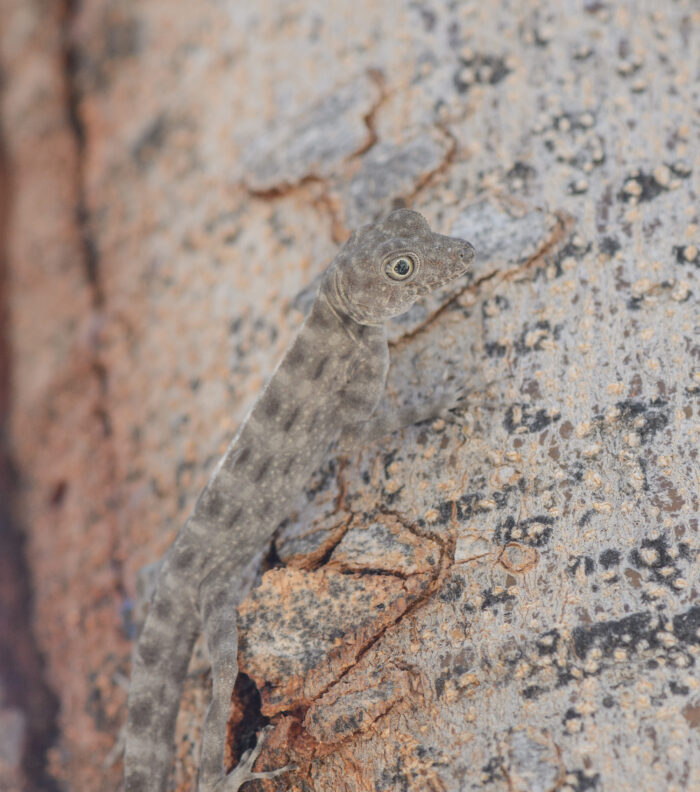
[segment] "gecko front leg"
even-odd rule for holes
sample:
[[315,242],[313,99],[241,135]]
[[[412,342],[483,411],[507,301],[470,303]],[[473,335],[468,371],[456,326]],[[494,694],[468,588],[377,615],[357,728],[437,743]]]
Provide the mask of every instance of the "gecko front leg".
[[448,393],[423,404],[406,406],[395,408],[383,399],[376,411],[368,420],[353,424],[344,429],[341,440],[343,446],[384,436],[417,423],[442,417],[450,417],[449,411],[460,406],[466,397],[464,391],[457,394]]
[[[470,399],[471,394],[480,392],[490,387],[498,381],[494,380],[480,387],[468,388],[464,386],[447,391],[423,404],[393,407],[385,397],[369,419],[345,427],[340,439],[340,445],[344,448],[354,446],[358,443],[384,436],[421,422],[445,417],[449,422],[460,422],[459,410],[473,403]],[[499,402],[491,400],[481,403],[477,402],[477,406],[494,409],[499,406]]]

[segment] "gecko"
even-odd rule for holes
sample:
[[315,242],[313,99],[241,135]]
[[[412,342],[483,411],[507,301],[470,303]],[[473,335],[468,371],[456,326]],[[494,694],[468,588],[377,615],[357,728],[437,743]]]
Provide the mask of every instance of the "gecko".
[[318,291],[308,315],[226,450],[163,561],[153,599],[134,653],[129,691],[124,764],[126,792],[165,792],[173,753],[175,724],[190,656],[197,636],[203,632],[212,671],[212,698],[204,722],[197,792],[235,792],[250,779],[274,777],[292,767],[253,773],[253,765],[261,750],[264,733],[230,773],[225,773],[224,754],[231,696],[238,672],[236,612],[243,572],[269,543],[282,520],[289,515],[300,492],[338,437],[372,438],[435,416],[453,405],[444,399],[421,406],[391,408],[383,397],[389,362],[386,320],[405,312],[423,295],[467,273],[476,255],[473,246],[464,240],[435,233],[420,212],[399,208],[382,220],[354,231],[322,274]]

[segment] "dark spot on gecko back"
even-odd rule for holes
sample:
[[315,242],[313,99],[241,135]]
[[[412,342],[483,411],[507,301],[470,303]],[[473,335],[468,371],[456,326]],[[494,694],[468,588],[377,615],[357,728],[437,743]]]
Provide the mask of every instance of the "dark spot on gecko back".
[[235,462],[242,464],[246,463],[250,456],[250,448],[245,446],[240,452],[235,460]]
[[161,654],[160,649],[156,644],[141,643],[139,647],[139,655],[142,661],[145,666],[152,666],[157,663]]
[[138,733],[150,726],[153,712],[151,700],[143,699],[135,702],[131,707],[130,712],[130,725],[133,730]]
[[174,709],[172,712],[168,711],[163,717],[159,724],[162,742],[170,743],[173,739],[178,710]]
[[190,566],[194,560],[196,553],[192,548],[185,548],[178,553],[175,558],[175,565],[177,569],[184,569]]
[[167,704],[169,691],[168,685],[163,682],[158,688],[157,699],[158,703],[162,706]]
[[292,366],[297,367],[304,363],[306,357],[304,352],[303,345],[298,339],[288,353],[286,357],[286,362]]
[[140,771],[132,771],[127,776],[125,782],[125,788],[126,792],[148,792],[147,785],[148,787],[148,780],[145,774]]
[[263,399],[262,407],[265,415],[269,418],[276,416],[279,411],[281,404],[279,399],[275,394],[268,391],[268,392]]
[[286,477],[289,473],[294,463],[296,457],[293,455],[288,458],[282,470],[282,478]]
[[155,615],[159,620],[167,621],[172,613],[172,604],[169,600],[157,599],[153,606]]
[[365,395],[355,390],[345,388],[340,391],[340,394],[339,394],[344,405],[350,408],[359,410],[369,407],[369,403]]
[[324,357],[319,361],[314,370],[312,374],[312,380],[317,380],[320,378],[327,363],[328,358]]
[[229,521],[229,529],[233,527],[238,521],[242,512],[242,507],[238,507],[232,516]]
[[223,504],[222,502],[221,493],[214,488],[210,488],[205,494],[203,498],[204,504],[204,508],[208,517],[213,518],[219,515],[222,509]]
[[260,481],[265,475],[272,461],[272,457],[268,457],[260,466],[257,471],[253,479],[254,483]]
[[282,429],[286,432],[290,431],[296,421],[298,415],[300,410],[298,404],[287,417],[284,423]]

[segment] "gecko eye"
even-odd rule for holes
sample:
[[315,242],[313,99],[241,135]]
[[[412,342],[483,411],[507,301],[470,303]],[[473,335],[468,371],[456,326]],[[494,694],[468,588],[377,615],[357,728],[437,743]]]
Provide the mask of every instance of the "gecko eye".
[[386,266],[386,274],[391,278],[395,280],[406,280],[413,273],[415,266],[414,259],[410,256],[404,254],[388,262]]

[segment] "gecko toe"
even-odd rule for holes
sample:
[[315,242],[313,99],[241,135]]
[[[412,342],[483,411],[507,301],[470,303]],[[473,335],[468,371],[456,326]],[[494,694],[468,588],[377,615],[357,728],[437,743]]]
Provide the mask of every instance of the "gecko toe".
[[266,737],[273,728],[269,724],[261,732],[254,748],[247,751],[243,754],[239,763],[216,787],[216,792],[238,792],[241,786],[249,781],[260,779],[270,779],[295,769],[296,765],[288,764],[278,769],[254,772],[253,767],[262,750]]

